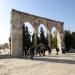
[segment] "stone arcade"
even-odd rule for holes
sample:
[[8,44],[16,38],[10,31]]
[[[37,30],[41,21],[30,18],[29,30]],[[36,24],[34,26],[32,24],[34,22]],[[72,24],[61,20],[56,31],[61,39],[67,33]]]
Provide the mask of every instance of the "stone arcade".
[[23,37],[22,39],[23,35],[23,28],[22,28],[25,22],[29,22],[33,27],[35,30],[34,34],[35,34],[34,44],[35,48],[37,46],[37,42],[38,28],[40,24],[46,25],[44,26],[47,28],[48,32],[48,41],[50,46],[50,39],[51,31],[52,27],[55,27],[57,30],[57,45],[60,50],[61,53],[61,50],[64,45],[64,40],[63,42],[64,37],[63,26],[64,23],[62,22],[49,19],[41,17],[26,13],[18,11],[14,9],[12,9],[11,16],[11,52],[12,56],[21,56],[22,55],[23,43]]

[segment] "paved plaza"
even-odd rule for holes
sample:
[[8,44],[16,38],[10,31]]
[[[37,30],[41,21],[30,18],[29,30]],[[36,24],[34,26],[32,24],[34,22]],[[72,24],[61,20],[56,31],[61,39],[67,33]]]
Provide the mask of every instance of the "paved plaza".
[[40,57],[39,56],[35,56],[33,60],[32,61],[29,57],[25,59],[24,57],[16,58],[7,58],[9,57],[5,58],[0,58],[0,75],[75,75],[75,53],[67,53],[64,55],[61,54],[57,55],[55,53],[53,54]]

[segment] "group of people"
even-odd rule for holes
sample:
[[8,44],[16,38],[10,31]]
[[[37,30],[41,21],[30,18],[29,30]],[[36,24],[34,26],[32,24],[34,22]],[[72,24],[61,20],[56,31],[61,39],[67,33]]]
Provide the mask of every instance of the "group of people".
[[45,56],[45,52],[48,50],[49,55],[51,53],[51,49],[49,45],[48,47],[42,46],[38,46],[38,48],[36,50],[35,47],[33,45],[32,46],[28,48],[28,47],[25,46],[22,52],[22,56],[26,56],[24,57],[30,56],[32,60],[34,55]]
[[32,46],[28,48],[28,47],[25,46],[22,52],[22,56],[26,56],[24,57],[30,56],[32,60],[34,55],[34,51],[35,49],[33,45]]
[[[56,55],[58,55],[59,51],[60,51],[58,47],[56,47]],[[62,53],[65,54],[65,49],[66,48],[62,47]]]
[[[26,57],[29,56],[30,56],[32,60],[34,55],[38,55],[39,53],[39,56],[45,56],[45,52],[48,51],[49,56],[51,52],[51,50],[50,46],[44,47],[46,46],[38,46],[37,50],[35,49],[33,45],[32,46],[28,48],[28,47],[25,46],[23,51],[22,54],[22,55]],[[60,51],[58,47],[56,47],[56,55],[58,55],[59,51]],[[64,49],[62,49],[63,54],[64,53]]]
[[45,52],[48,50],[49,55],[51,53],[51,49],[50,46],[44,47],[46,46],[38,46],[38,49],[36,51],[36,55],[39,54],[41,56],[45,56]]

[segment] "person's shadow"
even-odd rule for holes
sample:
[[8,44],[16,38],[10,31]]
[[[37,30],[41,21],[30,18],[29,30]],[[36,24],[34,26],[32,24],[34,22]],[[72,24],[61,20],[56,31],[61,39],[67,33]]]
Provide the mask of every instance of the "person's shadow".
[[75,60],[62,59],[58,59],[58,56],[57,59],[55,58],[56,59],[52,58],[38,58],[36,57],[32,60],[41,61],[47,62],[60,63],[71,64],[75,64]]

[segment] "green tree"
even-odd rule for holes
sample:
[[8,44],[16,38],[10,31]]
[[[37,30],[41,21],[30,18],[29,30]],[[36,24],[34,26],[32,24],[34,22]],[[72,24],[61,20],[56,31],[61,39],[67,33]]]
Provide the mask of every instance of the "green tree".
[[53,37],[51,34],[51,46],[52,48],[56,48],[57,46],[57,36],[54,35]]
[[41,34],[40,32],[40,42],[44,44],[46,46],[48,46],[48,38],[44,35],[44,31],[42,27],[40,29]]
[[51,46],[52,48],[56,48],[57,46],[57,32],[58,31],[54,30],[51,36]]
[[72,46],[72,36],[70,32],[70,31],[65,30],[65,39],[64,39],[66,51],[70,51],[69,50]]
[[72,48],[74,48],[75,50],[75,32],[72,32]]
[[25,46],[29,48],[31,45],[31,41],[30,38],[31,40],[31,35],[29,34],[28,27],[24,25],[23,26],[23,50]]

